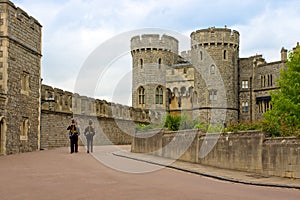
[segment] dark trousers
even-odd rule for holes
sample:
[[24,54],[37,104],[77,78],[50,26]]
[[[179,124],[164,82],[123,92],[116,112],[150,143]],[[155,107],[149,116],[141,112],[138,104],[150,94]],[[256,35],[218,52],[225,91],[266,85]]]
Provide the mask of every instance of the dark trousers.
[[87,138],[87,151],[90,152],[88,151],[93,152],[93,138]]
[[75,149],[76,154],[78,151],[78,136],[72,136],[70,139],[70,143],[71,147],[70,145],[71,151],[71,153],[73,153]]

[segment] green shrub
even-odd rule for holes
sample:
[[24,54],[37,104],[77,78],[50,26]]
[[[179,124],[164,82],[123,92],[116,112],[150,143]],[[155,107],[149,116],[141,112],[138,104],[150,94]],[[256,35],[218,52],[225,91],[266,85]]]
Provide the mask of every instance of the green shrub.
[[181,116],[173,115],[175,116],[171,115],[167,115],[166,119],[165,120],[164,127],[169,128],[167,129],[171,131],[175,131],[179,130],[180,125],[181,121]]
[[148,125],[144,124],[138,123],[140,124],[136,124],[136,130],[139,131],[143,131],[153,129],[153,125],[151,124],[146,124]]

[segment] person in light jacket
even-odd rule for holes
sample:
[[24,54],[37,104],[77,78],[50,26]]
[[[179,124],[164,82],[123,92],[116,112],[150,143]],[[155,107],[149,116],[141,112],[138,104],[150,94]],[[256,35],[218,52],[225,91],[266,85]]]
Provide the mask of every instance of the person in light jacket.
[[84,134],[87,140],[87,153],[92,152],[93,152],[93,138],[95,134],[95,130],[93,126],[91,125],[93,124],[92,120],[89,120],[89,124],[86,128],[84,132]]

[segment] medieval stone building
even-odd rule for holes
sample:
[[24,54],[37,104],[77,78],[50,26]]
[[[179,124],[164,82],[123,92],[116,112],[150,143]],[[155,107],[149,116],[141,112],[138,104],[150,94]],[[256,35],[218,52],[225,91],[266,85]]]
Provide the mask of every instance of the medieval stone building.
[[83,127],[92,119],[98,132],[95,138],[95,144],[129,144],[134,136],[136,123],[147,123],[160,121],[166,113],[179,114],[184,112],[205,122],[223,123],[234,121],[249,121],[260,119],[265,111],[270,108],[270,91],[278,89],[275,82],[279,75],[280,69],[285,68],[287,53],[286,49],[281,49],[281,61],[268,63],[259,55],[243,58],[239,58],[239,32],[225,28],[210,28],[196,31],[191,34],[191,50],[178,54],[178,40],[173,37],[165,35],[149,35],[136,36],[131,39],[131,48],[133,72],[132,97],[133,107],[116,104],[84,96],[41,84],[41,46],[42,26],[38,21],[16,6],[10,0],[0,0],[0,155],[4,155],[56,147],[67,146],[68,136],[65,129],[74,116]]
[[35,150],[39,149],[40,141],[40,99],[41,77],[41,26],[39,22],[21,9],[16,7],[13,3],[7,0],[1,0],[0,3],[0,154],[8,154]]
[[133,67],[132,100],[133,107],[138,108],[144,108],[152,110],[161,110],[162,115],[166,113],[176,114],[187,113],[194,118],[199,117],[202,123],[224,123],[240,121],[251,121],[261,119],[263,113],[270,108],[270,91],[278,89],[275,82],[279,77],[280,69],[284,68],[287,57],[287,50],[282,48],[281,53],[281,60],[276,62],[268,63],[262,58],[262,55],[257,55],[246,58],[239,58],[239,32],[226,28],[212,28],[200,30],[191,33],[191,50],[183,52],[179,56],[178,47],[178,40],[172,36],[147,34],[140,36],[136,36],[131,39],[132,69]]

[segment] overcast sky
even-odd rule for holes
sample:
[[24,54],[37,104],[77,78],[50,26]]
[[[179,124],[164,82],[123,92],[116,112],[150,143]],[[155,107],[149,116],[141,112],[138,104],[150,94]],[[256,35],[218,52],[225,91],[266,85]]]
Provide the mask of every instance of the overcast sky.
[[[292,49],[300,39],[300,2],[296,0],[218,0],[211,1],[197,0],[140,0],[30,0],[13,0],[16,6],[20,7],[40,22],[43,26],[43,44],[42,73],[43,83],[72,92],[76,91],[76,81],[93,54],[97,55],[103,51],[103,47],[112,38],[119,38],[125,33],[139,33],[134,31],[146,28],[148,32],[153,28],[173,31],[188,37],[192,31],[210,27],[224,27],[226,24],[228,28],[237,30],[240,34],[240,57],[246,57],[261,53],[268,62],[280,60],[280,51],[281,47]],[[110,66],[97,72],[98,81],[93,85],[94,95],[88,92],[84,95],[130,105],[131,77],[130,45],[130,40],[123,44],[128,45],[128,50],[110,62]],[[182,50],[186,50],[183,44],[179,44]]]

